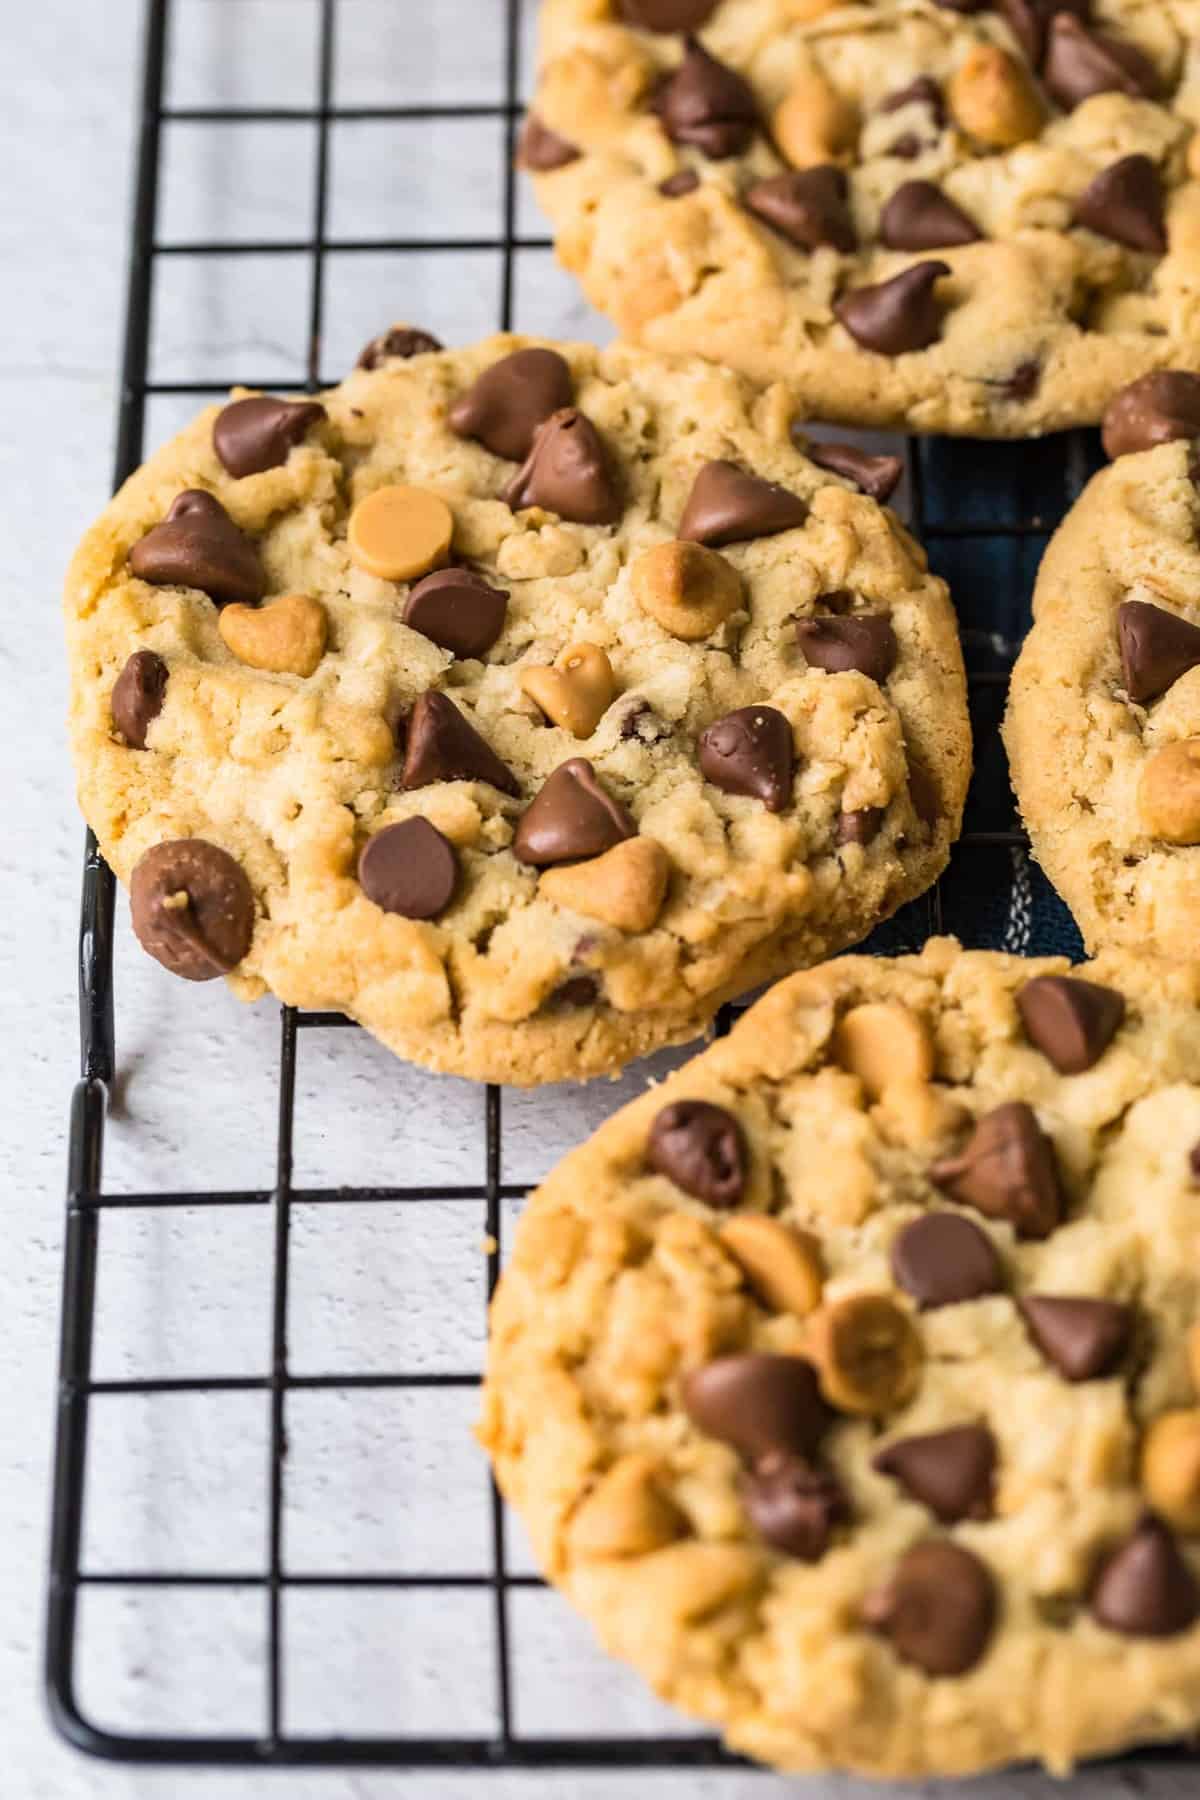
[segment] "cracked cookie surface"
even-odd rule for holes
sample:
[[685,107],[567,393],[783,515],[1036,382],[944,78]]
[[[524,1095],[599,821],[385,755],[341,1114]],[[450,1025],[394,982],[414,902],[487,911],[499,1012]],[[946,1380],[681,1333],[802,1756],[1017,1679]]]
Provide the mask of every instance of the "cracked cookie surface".
[[316,407],[251,397],[208,411],[131,478],[81,544],[67,580],[73,743],[83,810],[123,882],[157,849],[133,895],[135,929],[150,951],[192,979],[227,972],[239,994],[349,1012],[400,1054],[435,1068],[520,1083],[593,1075],[702,1030],[723,998],[852,942],[936,877],[959,825],[971,754],[960,649],[948,594],[893,514],[804,455],[786,395],[700,364],[507,338],[440,354],[420,334],[396,332]]
[[628,339],[658,350],[700,353],[760,379],[788,379],[811,416],[979,436],[1019,437],[1097,420],[1115,389],[1153,367],[1199,365],[1196,284],[1200,239],[1198,7],[1195,0],[1076,0],[1064,9],[1029,0],[958,6],[927,0],[725,0],[672,8],[645,0],[544,0],[535,123],[522,153],[553,226],[559,257]]
[[619,1113],[550,1175],[523,1213],[494,1303],[480,1436],[549,1576],[592,1622],[606,1648],[636,1665],[663,1697],[720,1727],[733,1747],[786,1768],[843,1767],[891,1777],[957,1775],[1032,1757],[1063,1773],[1081,1758],[1192,1733],[1200,1719],[1200,1275],[1195,1147],[1200,1139],[1200,990],[1196,968],[1108,953],[1087,967],[963,950],[943,938],[910,959],[845,958],[781,982],[714,1046]]

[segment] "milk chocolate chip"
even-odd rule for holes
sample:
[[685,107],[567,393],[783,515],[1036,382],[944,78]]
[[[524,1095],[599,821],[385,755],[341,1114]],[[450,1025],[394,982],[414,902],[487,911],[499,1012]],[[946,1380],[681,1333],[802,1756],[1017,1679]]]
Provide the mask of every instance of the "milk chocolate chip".
[[636,826],[624,807],[603,789],[587,759],[573,757],[554,770],[520,820],[513,839],[512,850],[519,861],[539,868],[598,856],[619,842],[636,835]]
[[924,261],[881,283],[849,290],[834,305],[835,315],[854,339],[866,348],[890,357],[926,348],[940,336],[943,312],[933,292],[939,279],[951,273],[950,266],[941,261]]
[[486,369],[451,408],[448,424],[457,435],[477,440],[497,456],[520,463],[528,456],[538,430],[553,414],[571,405],[574,389],[569,365],[558,352],[538,346],[515,351]]
[[418,355],[439,352],[444,348],[441,342],[431,334],[417,328],[397,325],[369,341],[364,347],[358,359],[357,367],[370,371],[375,369],[389,359],[406,360]]
[[1118,608],[1117,633],[1125,686],[1131,700],[1139,704],[1147,704],[1159,698],[1186,672],[1200,663],[1200,628],[1166,609],[1146,602],[1125,602]]
[[1046,1056],[1060,1074],[1079,1074],[1089,1069],[1101,1058],[1123,1021],[1126,1003],[1120,992],[1079,978],[1044,976],[1026,983],[1017,996],[1017,1006],[1028,1037]]
[[112,692],[110,705],[114,724],[130,747],[144,750],[149,726],[159,714],[164,703],[169,670],[163,659],[150,650],[140,650],[130,656],[117,679]]
[[190,838],[161,843],[144,854],[135,866],[129,886],[133,929],[142,947],[171,972],[191,981],[209,980],[234,970],[250,949],[255,919],[254,897],[248,879],[239,864],[224,849],[202,839]]
[[790,802],[795,758],[791,723],[783,713],[769,706],[752,706],[736,710],[711,724],[699,738],[698,761],[705,778],[726,793],[760,799],[769,811],[782,812]]
[[962,1154],[943,1160],[932,1167],[929,1178],[961,1204],[973,1206],[984,1215],[1008,1220],[1022,1238],[1040,1239],[1047,1236],[1062,1222],[1066,1204],[1051,1143],[1042,1131],[1032,1108],[1024,1102],[1009,1102],[980,1117]]
[[506,619],[508,591],[494,588],[481,574],[464,568],[447,568],[429,574],[413,586],[404,607],[402,622],[460,658],[484,658],[500,636]]
[[1138,153],[1124,157],[1100,171],[1076,202],[1073,214],[1074,222],[1132,249],[1160,255],[1167,250],[1163,187],[1157,167],[1149,157]]
[[1169,441],[1200,437],[1200,376],[1182,370],[1156,370],[1140,378],[1118,392],[1107,407],[1102,420],[1102,438],[1105,452],[1111,458],[1152,448]]
[[810,460],[820,467],[852,482],[864,493],[881,504],[889,499],[903,476],[904,462],[901,456],[874,454],[845,443],[830,441],[809,443],[805,451]]
[[580,159],[582,153],[578,147],[549,128],[536,113],[531,111],[526,117],[520,136],[516,153],[516,167],[532,173],[546,173],[562,168]]
[[1017,1305],[1035,1343],[1068,1381],[1079,1382],[1098,1378],[1110,1374],[1126,1353],[1132,1336],[1133,1316],[1131,1307],[1114,1301],[1088,1297],[1029,1295],[1019,1300]]
[[934,184],[926,180],[912,180],[897,188],[883,209],[880,222],[880,238],[890,248],[911,251],[925,251],[977,242],[983,235],[966,213]]
[[895,1441],[874,1455],[871,1465],[881,1473],[893,1477],[908,1494],[930,1509],[946,1525],[966,1519],[985,1519],[992,1515],[992,1492],[997,1450],[992,1433],[983,1425],[967,1425]]
[[855,250],[857,240],[848,201],[848,183],[844,171],[835,165],[825,164],[764,179],[752,184],[743,195],[744,206],[794,244],[808,250],[827,245],[846,253]]
[[803,525],[808,515],[804,500],[779,485],[750,474],[724,459],[707,462],[697,475],[678,527],[678,539],[710,546],[721,546],[779,533]]
[[891,622],[886,616],[861,614],[841,617],[816,617],[799,619],[796,624],[796,637],[808,664],[831,673],[858,671],[882,686],[895,667],[898,656],[898,644]]
[[384,827],[367,840],[359,856],[358,877],[365,896],[384,911],[415,920],[429,920],[441,913],[453,898],[459,880],[458,856],[452,843],[426,819],[418,816]]
[[905,1225],[893,1243],[891,1259],[893,1273],[899,1286],[924,1309],[960,1303],[1001,1291],[1004,1284],[1000,1261],[989,1237],[971,1221],[953,1213],[933,1211]]
[[735,1205],[742,1197],[746,1179],[746,1150],[740,1126],[733,1114],[714,1104],[697,1100],[683,1100],[667,1106],[656,1115],[647,1144],[646,1159],[651,1168],[667,1177],[686,1193],[720,1208]]
[[1098,1623],[1112,1631],[1132,1637],[1168,1638],[1189,1630],[1200,1617],[1200,1588],[1170,1529],[1152,1514],[1145,1514],[1133,1533],[1104,1560],[1093,1583],[1090,1598],[1091,1611]]
[[597,430],[576,408],[566,407],[552,415],[539,429],[525,463],[504,490],[501,498],[515,511],[537,505],[569,521],[593,525],[615,524],[621,517],[622,503],[616,478],[607,450]]
[[737,155],[747,147],[758,126],[758,112],[754,94],[742,77],[708,53],[694,37],[688,37],[681,65],[661,86],[655,104],[668,135],[674,143],[692,145],[714,161]]
[[963,1675],[983,1657],[994,1629],[997,1607],[995,1584],[985,1564],[964,1546],[948,1541],[933,1541],[916,1545],[904,1554],[888,1581],[864,1600],[861,1616],[865,1625],[888,1638],[900,1659],[934,1676]]
[[1069,10],[1057,9],[1049,24],[1042,78],[1053,98],[1068,111],[1097,93],[1119,91],[1136,98],[1154,98],[1161,85],[1154,65],[1131,44],[1089,31]]
[[715,10],[718,0],[619,0],[620,16],[628,23],[659,33],[692,31],[705,24]]
[[742,1477],[740,1492],[747,1513],[758,1534],[773,1548],[807,1562],[816,1562],[826,1553],[836,1527],[851,1517],[846,1493],[834,1476],[809,1464],[803,1457],[776,1452],[761,1458],[753,1470]]
[[177,585],[201,589],[218,605],[233,602],[255,604],[265,593],[265,580],[256,545],[242,533],[216,498],[203,490],[186,490],[177,497],[163,521],[154,527],[130,550],[129,567],[134,576],[156,585]]
[[702,1432],[731,1445],[752,1465],[771,1454],[813,1455],[828,1427],[830,1416],[821,1398],[813,1366],[798,1356],[745,1352],[721,1357],[685,1375],[681,1391],[685,1411]]
[[460,780],[481,780],[513,796],[521,792],[516,778],[454,704],[442,693],[431,689],[418,697],[408,718],[406,753],[399,786],[409,791],[438,782]]
[[228,474],[241,478],[279,466],[286,462],[292,448],[300,443],[313,425],[326,417],[325,407],[316,401],[292,402],[265,395],[256,395],[233,401],[219,413],[213,427],[213,447]]

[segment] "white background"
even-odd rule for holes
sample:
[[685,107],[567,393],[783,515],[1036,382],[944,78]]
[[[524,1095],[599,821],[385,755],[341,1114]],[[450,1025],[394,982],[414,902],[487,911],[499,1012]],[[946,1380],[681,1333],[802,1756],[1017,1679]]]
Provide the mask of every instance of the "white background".
[[[147,1796],[345,1800],[358,1796],[691,1800],[861,1799],[878,1790],[844,1780],[787,1783],[754,1774],[545,1776],[141,1773],[86,1763],[53,1739],[40,1708],[39,1667],[66,1111],[77,1049],[73,971],[81,832],[62,744],[64,686],[57,596],[70,547],[109,491],[139,50],[138,0],[11,0],[3,7],[0,214],[0,539],[5,819],[0,944],[5,1044],[0,1161],[6,1212],[0,1260],[0,1795],[9,1800]],[[481,1570],[488,1559],[486,1472],[467,1435],[472,1397],[333,1392],[301,1395],[290,1405],[286,1557],[293,1570]],[[278,1018],[270,1004],[246,1013],[219,988],[183,989],[131,951],[123,910],[118,972],[118,1075],[106,1173],[110,1189],[266,1187],[271,1180]],[[478,1367],[484,1314],[478,1206],[297,1209],[291,1359],[298,1370]],[[260,1395],[96,1402],[85,1554],[90,1569],[255,1569],[264,1555],[266,1409]],[[321,1731],[486,1733],[495,1727],[489,1602],[476,1594],[340,1597],[309,1590],[288,1611],[287,1725]],[[269,1344],[269,1216],[261,1208],[122,1215],[104,1218],[96,1376],[262,1374]],[[252,1589],[153,1597],[93,1592],[84,1603],[81,1700],[92,1717],[117,1729],[261,1729],[262,1600]],[[482,1094],[402,1067],[358,1033],[318,1033],[301,1040],[296,1182],[482,1181]],[[342,238],[495,232],[501,170],[499,125],[343,127],[333,145],[330,230]],[[286,384],[302,378],[308,281],[301,258],[166,263],[153,330],[158,380],[236,376]],[[495,100],[502,86],[502,0],[344,0],[337,101]],[[161,235],[168,240],[307,234],[313,144],[309,127],[250,126],[231,136],[178,126],[167,133]],[[177,104],[308,104],[313,97],[314,0],[178,0],[170,98]],[[687,1730],[591,1648],[587,1633],[552,1596],[525,1592],[512,1602],[518,1729],[531,1733]],[[484,253],[454,258],[347,255],[330,264],[323,374],[336,378],[368,335],[400,316],[463,342],[495,323],[498,262]],[[506,1098],[506,1181],[530,1182],[646,1076],[620,1085]],[[518,324],[570,336],[605,332],[546,254],[527,253],[517,271]],[[1180,1797],[1195,1784],[1123,1771],[1079,1778],[1088,1796]],[[970,1788],[977,1800],[1044,1800],[1054,1784],[1021,1774]],[[195,408],[191,399],[155,401],[147,432],[157,442]],[[526,197],[522,229],[543,231]]]

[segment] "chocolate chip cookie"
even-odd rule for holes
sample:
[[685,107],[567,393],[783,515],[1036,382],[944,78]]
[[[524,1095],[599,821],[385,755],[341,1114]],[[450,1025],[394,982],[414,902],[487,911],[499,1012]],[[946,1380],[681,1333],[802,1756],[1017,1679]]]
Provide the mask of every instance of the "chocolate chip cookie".
[[788,379],[813,417],[991,437],[1021,437],[1097,419],[1115,390],[1141,374],[1170,364],[1200,367],[1193,309],[1200,202],[1200,103],[1188,59],[1196,25],[1188,7],[1128,0],[654,0],[543,0],[540,80],[519,155],[552,222],[560,258],[628,338],[658,350],[698,352],[762,380]]
[[1034,625],[1014,670],[1005,735],[1015,787],[1035,853],[1074,913],[1089,947],[1110,944],[1194,957],[1200,910],[1200,499],[1196,485],[1196,439],[1200,434],[1200,378],[1184,371],[1158,371],[1117,395],[1104,416],[1104,443],[1116,461],[1093,479],[1052,540],[1039,572],[1034,599]]
[[894,1778],[957,1775],[1031,1758],[1062,1774],[1083,1758],[1194,1733],[1200,1724],[1200,1155],[1200,969],[1111,952],[1085,967],[964,950],[945,938],[904,960],[846,958],[780,983],[722,1040],[613,1118],[549,1177],[523,1214],[494,1305],[480,1436],[549,1576],[665,1698],[720,1727],[733,1747],[788,1769],[846,1768]]
[[763,393],[711,366],[507,338],[444,353],[427,334],[401,327],[373,342],[353,375],[317,400],[243,395],[208,411],[129,481],[81,545],[68,581],[73,737],[83,809],[132,898],[134,931],[150,954],[188,980],[228,975],[238,993],[351,1013],[399,1053],[438,1069],[521,1083],[594,1075],[702,1030],[723,998],[856,940],[937,875],[959,826],[970,757],[963,670],[948,594],[898,520],[877,503],[900,472],[891,461],[804,443],[782,387]]

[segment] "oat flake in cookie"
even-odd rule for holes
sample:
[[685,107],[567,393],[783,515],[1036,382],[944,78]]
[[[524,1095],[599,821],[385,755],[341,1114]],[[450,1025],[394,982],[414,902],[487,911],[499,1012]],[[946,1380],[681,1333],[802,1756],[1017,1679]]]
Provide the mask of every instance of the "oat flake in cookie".
[[1200,206],[1200,105],[1191,66],[1197,27],[1193,4],[1142,0],[719,0],[693,5],[626,0],[543,0],[539,81],[520,158],[553,225],[560,259],[628,339],[659,351],[699,353],[762,380],[789,379],[810,416],[989,437],[1021,437],[1097,419],[1118,387],[1153,369],[1200,365],[1194,310]]
[[1072,910],[1090,948],[1106,944],[1195,958],[1200,927],[1200,495],[1197,491],[1200,378],[1181,371],[1164,371],[1134,383],[1115,398],[1104,417],[1104,441],[1116,460],[1093,479],[1055,534],[1042,561],[1034,596],[1034,624],[1014,670],[1005,734],[1014,784],[1037,858]]
[[[1034,1759],[1063,1774],[1085,1758],[1192,1735],[1200,1724],[1200,1219],[1194,1148],[1200,1141],[1200,967],[1109,951],[1084,968],[967,950],[943,938],[909,959],[844,958],[781,982],[725,1038],[616,1115],[549,1177],[523,1214],[495,1301],[480,1436],[547,1574],[591,1622],[607,1650],[632,1662],[664,1698],[721,1729],[733,1748],[788,1769],[842,1768],[893,1778],[952,1776]],[[1029,1232],[1031,1169],[1061,1197],[1050,1229]],[[1007,1139],[982,1181],[979,1145]]]
[[[520,1083],[589,1076],[701,1031],[723,998],[854,942],[939,873],[959,825],[970,756],[963,673],[949,598],[894,515],[799,449],[787,396],[701,364],[506,338],[443,353],[409,329],[375,341],[365,367],[316,401],[213,406],[129,481],[79,548],[68,582],[73,738],[83,807],[119,877],[143,895],[141,939],[151,954],[195,979],[228,973],[237,993],[351,1013],[399,1053],[431,1067]],[[797,627],[835,618],[836,657]]]

